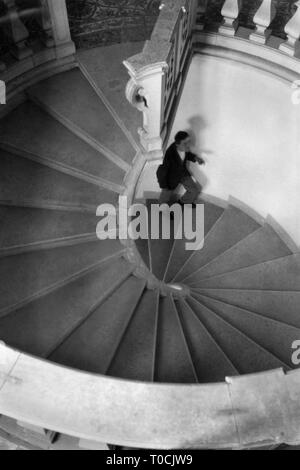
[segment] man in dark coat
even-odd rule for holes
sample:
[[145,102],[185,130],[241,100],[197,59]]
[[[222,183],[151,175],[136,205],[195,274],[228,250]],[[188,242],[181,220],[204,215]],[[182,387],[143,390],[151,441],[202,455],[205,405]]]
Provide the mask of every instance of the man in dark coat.
[[202,189],[201,185],[195,182],[190,173],[187,167],[188,162],[197,162],[202,165],[205,164],[204,160],[191,152],[190,151],[190,135],[186,132],[181,131],[176,134],[174,143],[167,149],[163,163],[163,177],[160,183],[162,190],[160,201],[161,204],[170,202],[174,197],[175,191],[180,184],[184,187],[186,191],[179,201],[182,204],[196,204]]

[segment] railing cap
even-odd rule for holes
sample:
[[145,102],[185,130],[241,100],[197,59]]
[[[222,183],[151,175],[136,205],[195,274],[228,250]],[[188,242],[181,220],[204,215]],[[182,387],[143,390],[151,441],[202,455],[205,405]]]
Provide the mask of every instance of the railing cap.
[[186,2],[183,0],[164,0],[164,6],[159,15],[157,22],[155,26],[150,40],[146,42],[142,52],[127,59],[125,64],[131,73],[138,74],[150,64],[166,63],[167,61],[171,46],[171,43],[175,28],[182,11],[182,8]]

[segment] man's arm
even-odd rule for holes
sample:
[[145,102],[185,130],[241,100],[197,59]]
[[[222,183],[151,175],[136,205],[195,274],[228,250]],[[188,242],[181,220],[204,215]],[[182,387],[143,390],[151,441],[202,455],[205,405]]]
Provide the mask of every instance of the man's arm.
[[196,162],[200,165],[206,164],[205,163],[205,162],[202,158],[195,154],[191,152],[188,152],[187,156],[187,160],[196,163]]

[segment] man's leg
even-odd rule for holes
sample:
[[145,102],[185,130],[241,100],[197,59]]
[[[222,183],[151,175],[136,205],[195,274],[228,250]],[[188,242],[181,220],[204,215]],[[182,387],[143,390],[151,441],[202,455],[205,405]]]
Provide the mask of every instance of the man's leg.
[[202,189],[200,183],[195,182],[192,177],[185,177],[181,182],[186,191],[184,195],[181,198],[181,202],[184,204],[196,204],[201,193]]
[[176,195],[175,195],[173,190],[163,189],[160,196],[159,203],[162,204],[173,204],[175,201],[176,203]]

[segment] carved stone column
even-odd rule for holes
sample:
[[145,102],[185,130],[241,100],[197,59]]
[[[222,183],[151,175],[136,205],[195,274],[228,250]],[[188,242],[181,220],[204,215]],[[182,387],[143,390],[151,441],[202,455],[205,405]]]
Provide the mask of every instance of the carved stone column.
[[40,0],[41,6],[41,13],[39,17],[39,21],[44,33],[44,36],[43,41],[46,47],[49,48],[54,46],[54,42],[52,28],[52,24],[50,14],[48,7],[48,1],[46,0]]
[[[149,152],[162,149],[161,126],[162,100],[162,81],[166,64],[153,64],[145,68],[136,75],[131,69],[128,63],[125,62],[131,76],[132,77],[127,86],[126,93],[126,97],[131,104],[143,113],[143,127],[139,129],[140,139],[145,150]],[[137,96],[142,97],[143,98],[137,100]]]
[[65,57],[71,55],[75,53],[75,46],[71,38],[68,18],[66,4],[65,0],[47,0],[52,27],[54,42],[56,48],[57,54],[57,58]]

